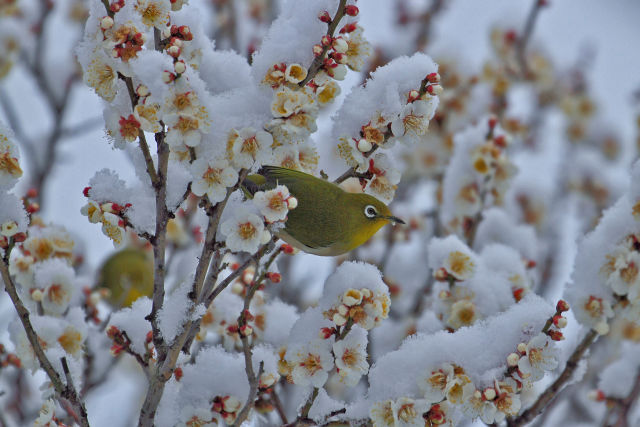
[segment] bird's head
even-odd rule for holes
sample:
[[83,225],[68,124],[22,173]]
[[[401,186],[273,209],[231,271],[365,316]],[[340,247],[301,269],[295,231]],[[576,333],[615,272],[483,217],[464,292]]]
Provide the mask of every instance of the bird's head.
[[350,225],[353,229],[354,246],[358,246],[366,241],[378,231],[383,226],[389,223],[397,223],[404,224],[404,221],[392,215],[390,209],[381,201],[370,195],[361,193],[350,194],[347,202],[350,213]]

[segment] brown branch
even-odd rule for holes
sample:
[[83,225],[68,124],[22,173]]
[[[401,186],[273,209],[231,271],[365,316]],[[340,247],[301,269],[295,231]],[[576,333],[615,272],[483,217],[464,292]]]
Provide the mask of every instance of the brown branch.
[[275,390],[275,384],[270,394],[271,400],[282,421],[282,424],[288,424],[288,422],[287,417],[282,404]]
[[530,73],[526,59],[526,48],[531,36],[538,16],[541,9],[546,4],[546,0],[533,0],[533,3],[527,18],[522,36],[517,40],[516,51],[516,55],[520,68],[521,72],[524,78]]
[[[245,421],[250,411],[254,405],[258,390],[259,379],[263,371],[263,361],[260,362],[260,367],[257,377],[253,371],[252,352],[252,347],[247,336],[243,335],[241,328],[247,324],[247,317],[253,297],[264,281],[270,265],[274,262],[277,256],[283,251],[281,247],[275,250],[263,267],[262,272],[258,279],[252,283],[246,294],[242,310],[237,321],[242,343],[245,362],[245,368],[250,387],[250,392],[245,405],[239,414],[234,425],[239,426]],[[257,264],[260,258],[253,258]]]
[[298,418],[303,419],[307,419],[311,408],[314,402],[317,397],[319,390],[317,387],[314,387],[312,392],[306,402],[301,411],[300,417]]
[[571,378],[585,352],[596,339],[598,335],[594,330],[590,330],[576,348],[566,364],[565,368],[558,378],[540,395],[533,405],[517,417],[512,419],[508,419],[507,425],[510,427],[522,426],[528,423],[541,413],[546,406],[558,393]]
[[[10,253],[6,252],[5,259],[0,259],[0,275],[4,283],[6,291],[9,295],[20,319],[37,360],[42,368],[50,379],[59,398],[63,398],[68,400],[79,417],[78,422],[84,427],[89,426],[85,404],[78,395],[72,383],[68,381],[66,385],[47,357],[40,343],[37,335],[30,320],[30,313],[24,305],[19,296],[17,290],[8,270],[7,261]],[[63,368],[66,364],[66,360],[64,361]]]
[[203,199],[208,217],[209,219],[205,239],[200,258],[197,266],[192,289],[192,300],[197,303],[201,302],[203,298],[202,293],[206,274],[213,254],[216,241],[218,225],[225,207],[231,194],[237,190],[241,186],[249,172],[246,168],[240,171],[238,182],[232,187],[228,189],[225,198],[214,206],[211,205],[207,198]]
[[619,403],[619,410],[618,408],[619,415],[614,427],[626,427],[631,424],[629,424],[628,416],[633,405],[638,402],[638,398],[640,397],[640,373],[636,378],[633,388],[629,395],[621,401]]
[[441,11],[445,2],[444,0],[433,0],[428,10],[424,12],[420,19],[420,24],[418,34],[416,38],[416,47],[418,51],[423,51],[427,46],[433,25],[434,19]]
[[[145,161],[146,169],[152,184],[156,190],[159,183],[158,173],[156,171],[146,138],[143,130],[139,128],[138,137],[139,145]],[[138,101],[138,97],[133,86],[133,82],[131,77],[126,77],[118,72],[118,77],[125,82],[132,107],[132,111],[134,111]]]
[[[298,84],[300,88],[303,87],[314,78],[323,66],[324,60],[330,46],[323,46],[321,54],[315,57],[308,70],[306,78]],[[337,11],[329,24],[326,35],[332,39],[335,32],[340,21],[344,16],[345,12],[346,0],[340,0]]]

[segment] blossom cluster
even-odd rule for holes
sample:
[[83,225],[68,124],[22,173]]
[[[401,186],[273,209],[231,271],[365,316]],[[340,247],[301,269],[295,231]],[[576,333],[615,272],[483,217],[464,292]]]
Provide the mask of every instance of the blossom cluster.
[[[370,398],[374,401],[368,415],[376,426],[457,424],[464,420],[480,418],[484,423],[502,422],[506,417],[517,415],[521,408],[520,393],[542,378],[546,372],[553,371],[559,363],[559,350],[555,347],[549,325],[542,326],[545,317],[538,317],[535,322],[538,332],[529,328],[528,321],[522,322],[527,316],[544,316],[552,311],[544,301],[531,295],[524,298],[522,302],[491,318],[450,334],[440,332],[405,341],[399,350],[380,359],[369,376],[371,384],[369,391]],[[472,358],[473,350],[476,346],[487,346],[482,337],[494,328],[503,328],[504,322],[509,322],[513,325],[521,325],[522,330],[509,332],[507,340],[513,340],[511,344],[504,342],[495,345],[486,351],[482,361]],[[412,372],[421,372],[416,376],[397,376],[393,385],[385,383],[393,364],[416,363]],[[564,302],[548,322],[568,309]],[[442,354],[427,351],[434,346],[443,349]],[[444,347],[450,342],[458,342],[455,349]],[[359,411],[355,407],[353,416]],[[566,325],[566,320],[559,325]]]
[[605,212],[598,225],[584,240],[579,247],[576,262],[576,268],[573,275],[574,283],[565,290],[566,298],[576,308],[576,319],[605,336],[610,330],[609,322],[617,313],[628,320],[637,323],[640,318],[640,301],[639,297],[640,281],[638,271],[638,228],[639,210],[637,177],[640,172],[640,166],[637,162],[633,168],[631,186],[612,208]]

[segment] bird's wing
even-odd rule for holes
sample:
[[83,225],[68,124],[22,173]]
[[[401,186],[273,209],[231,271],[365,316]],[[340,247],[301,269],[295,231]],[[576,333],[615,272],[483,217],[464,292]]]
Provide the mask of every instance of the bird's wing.
[[[298,199],[298,206],[289,212],[287,221],[285,225],[285,231],[292,237],[308,248],[327,248],[333,245],[343,236],[345,223],[341,211],[341,206],[343,191],[340,187],[330,182],[302,172],[274,166],[263,166],[259,173],[266,178],[270,185],[286,185],[291,194]],[[312,185],[314,189],[313,193],[308,190]]]

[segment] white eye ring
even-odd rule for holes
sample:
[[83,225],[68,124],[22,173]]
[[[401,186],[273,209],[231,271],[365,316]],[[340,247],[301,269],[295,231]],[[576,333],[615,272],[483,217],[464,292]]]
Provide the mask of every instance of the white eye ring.
[[373,218],[377,216],[377,211],[375,207],[371,205],[367,205],[365,208],[364,212],[366,217],[369,218]]

